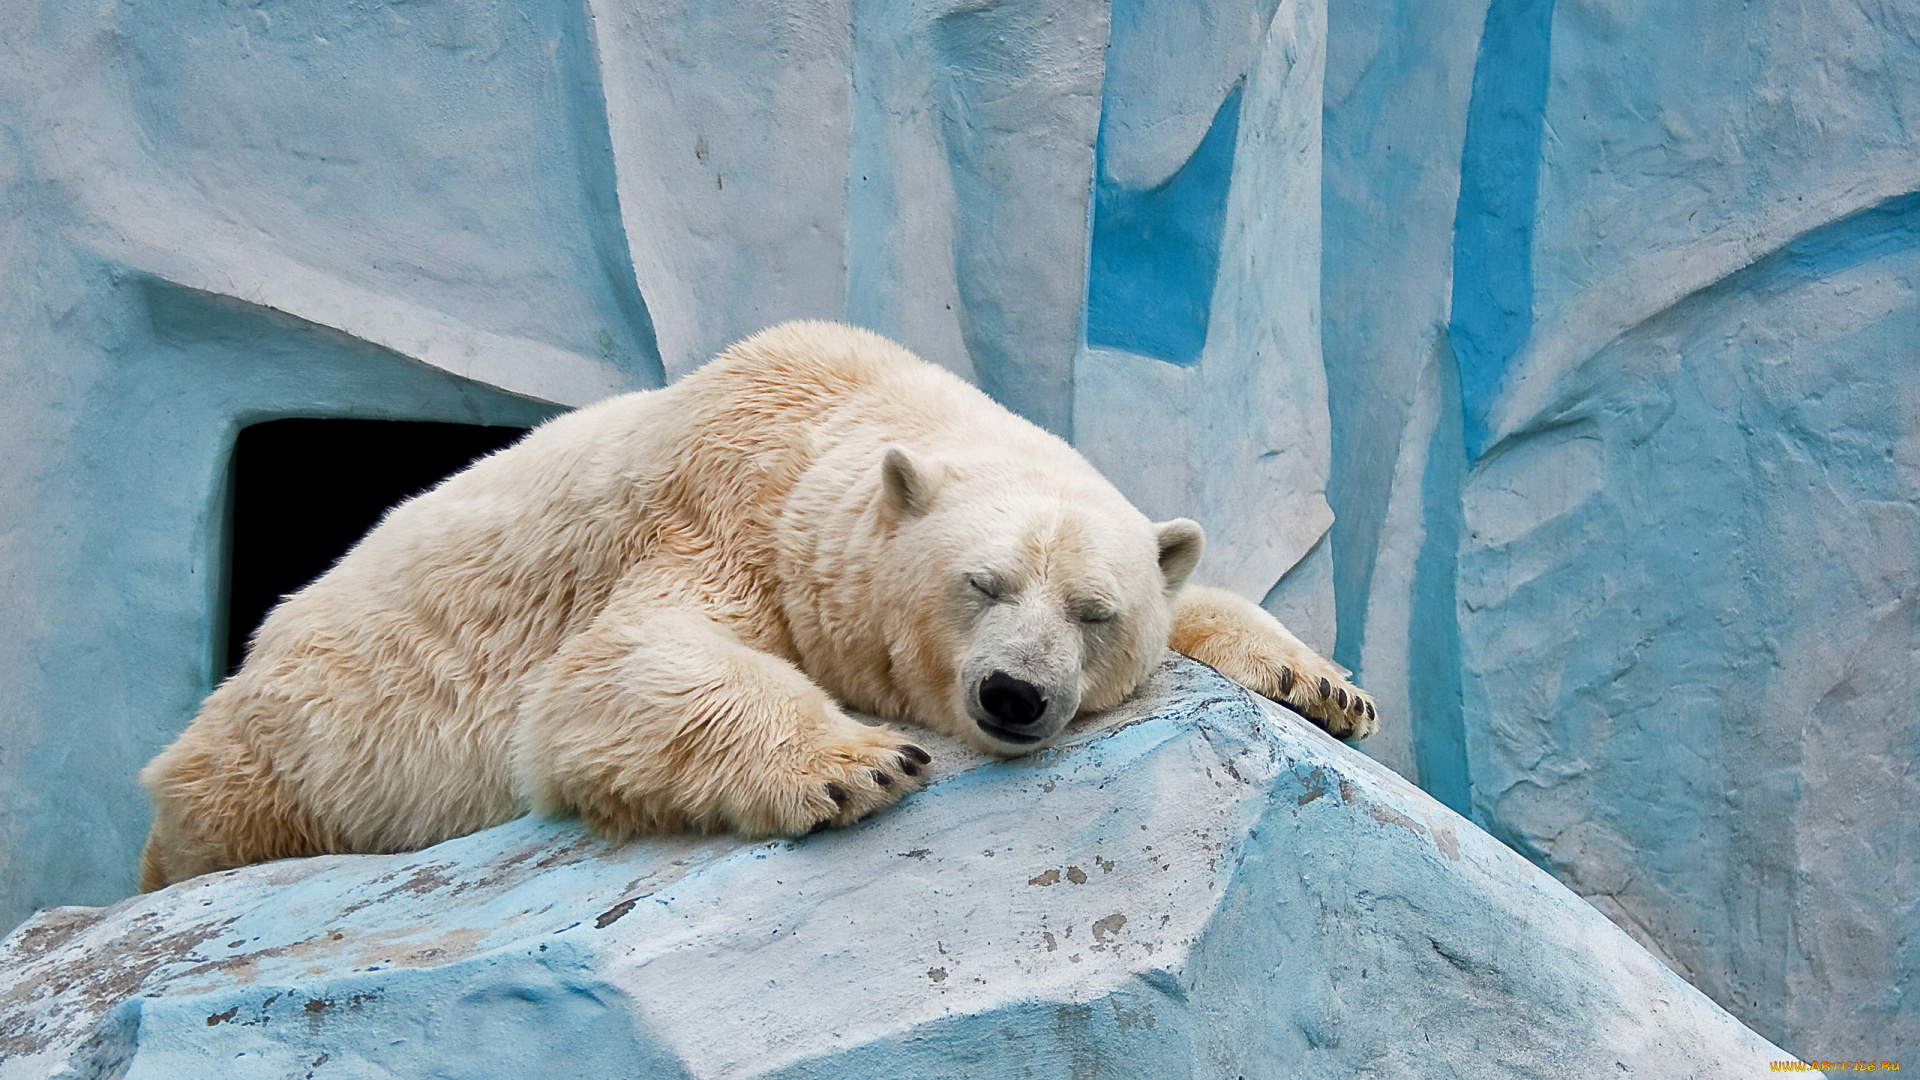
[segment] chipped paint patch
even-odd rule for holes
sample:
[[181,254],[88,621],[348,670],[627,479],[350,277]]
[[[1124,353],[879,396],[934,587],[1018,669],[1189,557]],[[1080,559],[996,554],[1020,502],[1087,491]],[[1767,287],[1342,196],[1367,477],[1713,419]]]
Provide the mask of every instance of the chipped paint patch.
[[1406,815],[1377,803],[1372,803],[1367,806],[1369,815],[1376,821],[1406,829],[1419,835],[1427,835],[1427,828]]

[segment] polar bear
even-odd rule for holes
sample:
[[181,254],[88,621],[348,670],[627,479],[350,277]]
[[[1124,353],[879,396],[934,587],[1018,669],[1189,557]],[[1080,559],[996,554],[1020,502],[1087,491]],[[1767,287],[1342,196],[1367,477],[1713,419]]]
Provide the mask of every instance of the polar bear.
[[607,837],[690,830],[772,837],[854,822],[923,785],[930,756],[892,728],[861,723],[843,709],[917,723],[1005,757],[1047,746],[1075,716],[1112,708],[1143,683],[1168,645],[1309,716],[1338,736],[1363,737],[1377,724],[1374,704],[1260,608],[1239,596],[1185,583],[1202,550],[1202,529],[1186,518],[1151,524],[1066,443],[1006,411],[973,387],[870,331],[803,321],[760,332],[667,389],[623,395],[557,418],[393,511],[330,571],[280,604],[257,632],[243,667],[210,695],[189,728],[141,772],[156,811],[140,874],[146,891],[213,870],[289,856],[412,850],[528,813],[576,814]]

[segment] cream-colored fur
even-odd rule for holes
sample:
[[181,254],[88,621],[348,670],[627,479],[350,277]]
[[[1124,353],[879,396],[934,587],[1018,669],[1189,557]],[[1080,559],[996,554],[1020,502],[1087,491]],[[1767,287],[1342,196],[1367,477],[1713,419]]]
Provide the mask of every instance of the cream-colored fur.
[[[1066,445],[882,337],[830,323],[792,323],[760,333],[666,390],[624,395],[559,418],[395,510],[331,571],[275,609],[256,636],[244,667],[215,690],[185,733],[142,771],[156,810],[141,869],[145,890],[217,869],[292,855],[410,850],[536,811],[577,814],[610,837],[689,829],[780,836],[856,820],[922,785],[928,756],[892,730],[855,722],[842,708],[919,723],[1005,755],[1044,746],[1074,715],[1112,707],[1144,680],[1167,642],[1347,736],[1373,729],[1372,703],[1254,604],[1221,591],[1182,586],[1202,543],[1192,522],[1149,523]],[[991,696],[994,676],[1028,686],[1036,713],[1018,733],[996,722],[1010,706]]]

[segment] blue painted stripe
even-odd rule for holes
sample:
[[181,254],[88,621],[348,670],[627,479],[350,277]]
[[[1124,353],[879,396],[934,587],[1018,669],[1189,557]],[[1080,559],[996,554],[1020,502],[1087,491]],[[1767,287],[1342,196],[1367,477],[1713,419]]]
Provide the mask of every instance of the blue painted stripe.
[[1422,482],[1425,534],[1415,560],[1411,617],[1409,623],[1409,722],[1419,785],[1458,814],[1472,818],[1470,768],[1466,745],[1460,634],[1457,604],[1458,553],[1463,526],[1462,492],[1468,467],[1458,441],[1462,430],[1459,399],[1452,393],[1455,359],[1444,338],[1436,344],[1442,390],[1441,411],[1428,447]]
[[1453,289],[1449,331],[1458,367],[1466,454],[1475,460],[1488,448],[1490,410],[1500,391],[1512,361],[1532,332],[1533,284],[1531,258],[1549,74],[1553,0],[1491,0],[1477,58],[1464,140],[1453,255]]
[[1196,365],[1204,348],[1218,266],[1238,129],[1242,87],[1237,84],[1226,96],[1193,154],[1172,176],[1149,190],[1128,189],[1107,179],[1104,160],[1105,120],[1097,141],[1095,189],[1086,317],[1087,343],[1142,354],[1182,366]]

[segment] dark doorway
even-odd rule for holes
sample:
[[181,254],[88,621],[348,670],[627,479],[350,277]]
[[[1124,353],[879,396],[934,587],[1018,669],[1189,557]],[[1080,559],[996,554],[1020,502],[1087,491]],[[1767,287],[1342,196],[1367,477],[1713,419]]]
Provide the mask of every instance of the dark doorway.
[[235,447],[226,658],[228,675],[239,668],[252,634],[278,600],[321,575],[375,524],[388,508],[431,487],[478,458],[517,441],[527,429],[445,423],[367,420],[284,419],[254,425],[241,430]]

